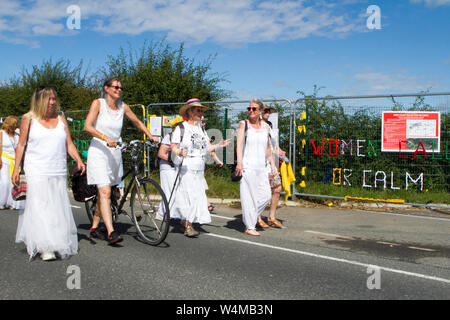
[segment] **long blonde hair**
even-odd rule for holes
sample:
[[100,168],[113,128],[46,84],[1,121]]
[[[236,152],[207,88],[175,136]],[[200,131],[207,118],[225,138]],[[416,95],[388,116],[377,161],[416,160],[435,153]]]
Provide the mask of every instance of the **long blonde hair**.
[[41,86],[36,89],[31,98],[30,109],[28,113],[23,116],[26,116],[32,118],[42,119],[47,112],[50,93],[54,93],[56,100],[56,113],[59,114],[60,112],[60,103],[56,91],[50,87]]

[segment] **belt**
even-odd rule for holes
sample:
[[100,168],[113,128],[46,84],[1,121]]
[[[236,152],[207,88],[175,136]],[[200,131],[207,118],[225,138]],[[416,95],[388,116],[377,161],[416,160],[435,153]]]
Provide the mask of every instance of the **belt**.
[[2,156],[11,160],[12,164],[12,166],[10,163],[10,176],[11,178],[13,173],[15,162],[14,164],[15,159],[16,158],[8,154],[3,152],[1,155]]

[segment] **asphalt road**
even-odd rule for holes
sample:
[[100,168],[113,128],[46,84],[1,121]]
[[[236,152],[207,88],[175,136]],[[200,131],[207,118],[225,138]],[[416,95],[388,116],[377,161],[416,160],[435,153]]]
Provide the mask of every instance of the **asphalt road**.
[[196,227],[202,232],[198,238],[192,239],[185,237],[176,225],[172,226],[165,243],[157,247],[144,244],[137,239],[134,227],[126,217],[122,216],[117,226],[125,240],[113,248],[102,241],[91,242],[88,238],[89,225],[82,203],[73,202],[74,217],[78,226],[79,254],[67,260],[44,262],[38,258],[30,262],[23,244],[14,244],[18,211],[0,210],[0,249],[1,253],[0,299],[96,299],[221,300],[376,299],[450,299],[450,217],[411,216],[328,208],[317,209],[296,207],[279,208],[278,217],[286,228],[261,231],[261,237],[244,236],[240,209],[227,206],[217,206],[210,225]]

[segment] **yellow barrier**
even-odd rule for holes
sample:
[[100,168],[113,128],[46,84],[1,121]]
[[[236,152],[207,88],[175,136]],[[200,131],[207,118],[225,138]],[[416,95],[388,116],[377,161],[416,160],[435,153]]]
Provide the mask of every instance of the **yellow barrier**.
[[405,200],[401,199],[383,199],[365,198],[359,197],[345,196],[344,199],[345,201],[352,200],[357,200],[370,201],[379,202],[396,203],[405,203]]

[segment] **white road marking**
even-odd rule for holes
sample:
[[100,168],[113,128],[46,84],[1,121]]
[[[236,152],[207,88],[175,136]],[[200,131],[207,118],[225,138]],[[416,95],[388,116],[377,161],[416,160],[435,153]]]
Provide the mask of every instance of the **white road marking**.
[[374,265],[359,262],[350,260],[332,257],[313,253],[297,250],[264,244],[236,238],[219,235],[211,233],[205,233],[205,235],[218,238],[234,241],[251,245],[263,247],[283,251],[313,257],[333,261],[340,262],[363,267],[368,268],[377,268],[385,271],[404,275],[411,276],[424,279],[436,281],[445,283],[450,284],[450,279],[446,279],[432,276],[395,269]]
[[229,220],[235,220],[235,218],[232,218],[218,215],[214,214],[211,214],[211,217],[215,217]]
[[358,212],[362,213],[373,214],[388,215],[401,217],[410,218],[423,219],[430,220],[434,220],[441,221],[450,222],[450,219],[446,218],[441,218],[425,216],[412,215],[404,214],[400,214],[385,212],[368,211],[364,210],[358,210]]
[[423,248],[410,246],[407,248],[419,250],[432,252],[436,252],[437,250],[425,248]]
[[355,239],[352,237],[344,236],[335,234],[319,232],[317,231],[306,230],[305,232],[324,236],[336,238],[340,238],[352,240]]
[[72,208],[82,209],[81,208],[80,206],[71,205]]

